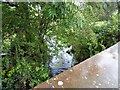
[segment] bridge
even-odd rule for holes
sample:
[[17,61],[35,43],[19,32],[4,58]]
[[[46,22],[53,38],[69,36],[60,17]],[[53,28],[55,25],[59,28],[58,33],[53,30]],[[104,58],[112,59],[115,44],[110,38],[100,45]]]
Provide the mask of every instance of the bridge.
[[119,41],[118,43],[103,51],[82,62],[77,65],[73,67],[68,70],[67,70],[60,74],[55,76],[52,78],[42,83],[41,84],[34,87],[33,90],[36,90],[44,88],[118,88],[118,57],[120,54],[118,54],[118,46],[120,43]]

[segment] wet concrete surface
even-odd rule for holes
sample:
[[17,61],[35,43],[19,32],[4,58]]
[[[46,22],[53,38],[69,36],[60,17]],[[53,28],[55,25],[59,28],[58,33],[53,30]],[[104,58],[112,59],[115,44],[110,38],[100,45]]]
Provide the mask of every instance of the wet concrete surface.
[[41,83],[43,84],[38,85],[32,89],[34,89],[34,90],[42,88],[118,88],[118,43],[109,48],[84,61],[68,70],[56,76],[55,76],[49,80],[46,80],[48,81]]

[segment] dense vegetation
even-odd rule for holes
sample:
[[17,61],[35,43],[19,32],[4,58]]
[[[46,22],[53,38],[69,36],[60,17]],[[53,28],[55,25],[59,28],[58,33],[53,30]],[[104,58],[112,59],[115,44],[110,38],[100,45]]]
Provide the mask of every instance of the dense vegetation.
[[[114,2],[110,3],[102,3],[94,2],[80,3],[80,5],[76,5],[75,3],[69,2],[58,2],[60,3],[50,2],[20,2],[22,3],[15,2],[11,3],[5,2],[7,3],[2,3],[2,51],[3,53],[7,53],[7,55],[3,56],[2,59],[2,89],[5,90],[9,90],[17,88],[22,89],[22,90],[31,88],[35,86],[48,79],[49,79],[49,68],[48,64],[50,60],[51,56],[49,54],[50,51],[48,47],[46,41],[49,40],[43,37],[47,36],[49,38],[56,36],[56,40],[61,42],[64,46],[65,48],[68,44],[73,46],[73,50],[72,51],[74,54],[78,62],[80,62],[93,55],[94,55],[103,50],[118,42],[118,36],[120,36],[118,33],[118,4]],[[61,47],[61,45],[58,45],[55,49],[55,51],[57,51],[57,47]]]

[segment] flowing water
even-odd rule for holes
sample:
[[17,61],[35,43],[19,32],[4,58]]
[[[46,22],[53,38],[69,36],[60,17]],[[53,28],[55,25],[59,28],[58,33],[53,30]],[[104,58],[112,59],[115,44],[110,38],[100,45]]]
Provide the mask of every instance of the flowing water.
[[49,65],[50,66],[51,76],[54,76],[68,69],[73,66],[75,61],[74,56],[70,51],[72,49],[72,45],[71,47],[66,48],[62,50],[60,50],[58,51],[58,55],[54,56],[53,57]]
[[[50,55],[52,56],[51,62],[49,63],[50,71],[51,76],[54,76],[68,69],[73,66],[74,66],[74,65],[76,61],[74,56],[72,52],[71,53],[72,46],[69,46],[65,48],[61,43],[60,40],[57,44],[55,38],[51,38],[53,39],[49,40],[49,42],[47,42],[49,49],[51,49]],[[57,54],[53,54],[55,53],[53,52],[56,47],[58,49]],[[57,47],[60,45],[63,47],[61,48]]]

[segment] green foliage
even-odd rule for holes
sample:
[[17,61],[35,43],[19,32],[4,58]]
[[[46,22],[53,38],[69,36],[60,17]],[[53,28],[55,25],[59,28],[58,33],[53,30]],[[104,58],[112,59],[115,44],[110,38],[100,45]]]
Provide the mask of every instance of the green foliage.
[[103,45],[107,48],[118,42],[118,16],[117,15],[118,11],[116,11],[118,10],[114,11],[112,15],[110,20],[100,22],[96,22],[99,23],[95,25],[93,29],[93,30],[97,35],[98,33],[98,38],[97,36],[99,43]]
[[[2,33],[3,41],[2,48],[4,53],[8,53],[7,55],[2,58],[2,80],[3,88],[1,89],[5,90],[17,88],[24,90],[25,89],[29,89],[50,78],[49,73],[49,68],[48,64],[50,60],[50,56],[48,51],[50,51],[47,45],[46,38],[45,40],[44,36],[51,38],[54,36],[58,37],[57,38],[57,43],[56,41],[57,45],[59,41],[65,46],[69,45],[69,44],[73,46],[73,48],[74,54],[78,62],[80,62],[98,53],[108,47],[118,42],[117,38],[118,36],[118,31],[117,27],[118,23],[117,6],[116,8],[117,3],[100,3],[92,2],[84,3],[84,5],[78,6],[71,2],[61,2],[57,3],[47,2],[33,2],[35,3],[27,2],[23,2],[21,3],[16,2],[12,3],[3,3],[2,6],[3,11],[2,16],[2,29],[3,27]],[[62,45],[58,45],[59,48]],[[57,47],[56,50],[54,51],[57,51]]]
[[[26,60],[25,58],[17,59],[16,66],[12,67],[10,64],[10,60],[9,62],[8,58],[4,58],[3,63],[3,67],[5,67],[3,70],[2,72],[2,76],[5,77],[7,77],[2,81],[3,87],[1,88],[6,89],[12,89],[18,87],[16,88],[20,88],[24,89],[29,87],[32,86],[32,87],[49,78],[47,78],[48,76],[48,72],[49,72],[43,64],[39,64],[38,66],[38,63],[31,60]],[[29,85],[26,84],[28,83]],[[6,67],[4,66],[8,66]]]

